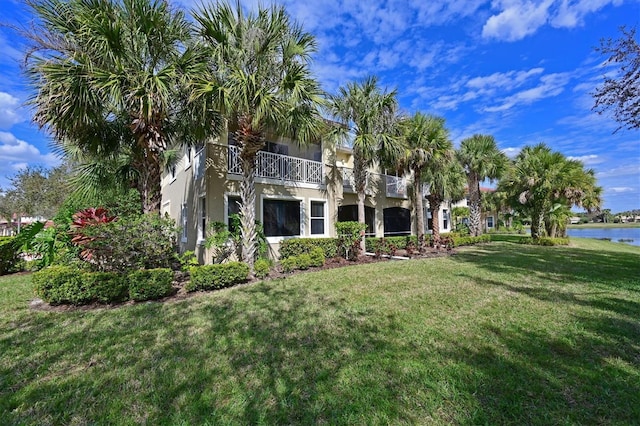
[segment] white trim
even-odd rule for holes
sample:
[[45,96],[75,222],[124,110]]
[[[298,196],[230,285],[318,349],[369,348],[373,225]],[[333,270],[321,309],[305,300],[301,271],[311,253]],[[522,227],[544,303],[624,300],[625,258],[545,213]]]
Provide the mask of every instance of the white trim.
[[229,210],[229,197],[236,197],[241,198],[241,194],[240,193],[232,192],[225,192],[224,197],[224,223],[227,224],[229,223],[228,208]]
[[181,243],[186,243],[188,240],[188,205],[185,201],[181,206],[180,217],[182,230],[181,237]]
[[264,200],[299,201],[300,203],[300,234],[293,236],[274,236],[266,237],[267,243],[278,243],[285,239],[296,238],[300,238],[305,236],[306,227],[305,226],[306,209],[304,197],[300,197],[281,195],[270,195],[260,194],[260,220],[264,227]]
[[[309,232],[308,237],[313,238],[322,238],[328,236],[327,229],[328,231],[328,200],[321,198],[309,198],[309,209],[308,207],[309,217],[308,216],[309,223],[308,230]],[[312,234],[311,220],[313,219],[311,215],[312,211],[311,204],[313,202],[322,202],[324,205],[323,211],[324,231],[322,234]]]
[[[322,184],[306,183],[301,182],[278,179],[255,177],[254,182],[258,184],[264,184],[275,185],[298,188],[313,189],[322,190],[326,190],[326,184]],[[228,181],[242,181],[242,175],[227,173],[226,177]]]

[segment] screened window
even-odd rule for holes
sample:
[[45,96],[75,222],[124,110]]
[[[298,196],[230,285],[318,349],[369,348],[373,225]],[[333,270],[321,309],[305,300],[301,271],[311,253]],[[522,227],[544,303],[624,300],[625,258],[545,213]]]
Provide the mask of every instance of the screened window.
[[311,201],[311,213],[310,217],[311,223],[311,235],[321,235],[325,233],[325,202],[321,201]]
[[448,210],[444,209],[443,212],[443,229],[448,229],[449,221],[449,215]]
[[[347,205],[343,206],[338,206],[338,221],[358,221],[358,210],[357,205]],[[365,223],[367,227],[365,236],[375,236],[375,209],[369,206],[365,206]]]
[[181,213],[182,238],[182,241],[185,242],[187,241],[188,231],[188,215],[187,204],[182,204]]
[[227,215],[227,222],[229,231],[233,232],[238,224],[234,223],[238,220],[234,218],[239,216],[240,212],[240,206],[241,198],[236,196],[228,196]]
[[411,215],[409,209],[398,207],[385,208],[383,212],[384,216],[384,236],[402,236],[411,234]]
[[198,234],[198,240],[204,240],[206,236],[206,197],[200,197],[199,202],[199,211]]
[[263,202],[263,224],[266,237],[275,236],[296,236],[301,234],[300,213],[300,201],[286,200],[269,200],[265,199]]
[[494,226],[494,217],[492,216],[488,216],[487,219],[487,228],[493,228]]

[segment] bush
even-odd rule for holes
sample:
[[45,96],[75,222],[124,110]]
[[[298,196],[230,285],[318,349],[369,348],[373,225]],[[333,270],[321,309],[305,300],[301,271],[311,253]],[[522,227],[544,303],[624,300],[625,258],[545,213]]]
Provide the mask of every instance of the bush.
[[254,264],[254,273],[257,278],[262,279],[266,278],[269,274],[271,266],[271,262],[269,260],[265,259],[257,259]]
[[313,249],[318,248],[322,249],[325,258],[333,258],[337,256],[338,250],[338,238],[296,238],[294,239],[288,239],[281,242],[279,250],[280,255],[280,259],[284,259],[306,253],[310,254]]
[[[410,235],[412,236],[401,236],[378,238],[366,238],[365,240],[366,250],[369,252],[376,252],[376,248],[380,246],[381,241],[384,239],[385,243],[392,244],[398,249],[404,250],[407,249],[407,245],[414,247],[414,250],[417,246],[417,236]],[[425,234],[425,244],[429,244],[430,235]]]
[[335,224],[338,237],[339,254],[345,258],[351,260],[356,259],[360,252],[360,242],[366,228],[366,224],[353,221],[347,221],[345,222],[338,222]]
[[102,271],[128,272],[134,270],[162,268],[168,268],[175,258],[177,229],[173,220],[160,217],[154,214],[143,215],[124,218],[107,223],[103,223],[83,228],[82,232],[86,239],[82,248],[91,252],[91,258],[89,262],[93,268]]
[[121,302],[129,299],[129,288],[126,276],[118,273],[110,272],[85,272],[81,276],[84,286],[91,296],[91,300],[103,303]]
[[173,271],[168,268],[156,268],[154,269],[140,270],[129,273],[127,277],[129,284],[129,296],[131,300],[140,301],[158,299],[169,295],[172,291]]
[[292,256],[281,260],[280,264],[282,271],[282,272],[287,273],[293,272],[297,267],[298,265],[297,256]]
[[53,305],[62,304],[72,304],[76,305],[90,303],[93,299],[93,295],[91,289],[86,286],[83,280],[83,273],[79,269],[65,266],[52,266],[33,273],[32,280],[36,294],[45,301]]
[[309,252],[310,262],[310,266],[315,267],[322,267],[325,263],[325,259],[326,259],[324,250],[320,247],[316,247]]
[[450,233],[449,236],[450,243],[452,247],[456,247],[490,242],[491,238],[489,234],[485,234],[475,237],[466,235],[462,235],[455,233]]
[[16,272],[17,270],[18,263],[20,259],[19,255],[19,251],[14,243],[14,237],[9,237],[0,239],[0,275]]
[[207,265],[190,268],[190,274],[191,280],[185,287],[187,291],[206,290],[218,289],[231,286],[243,282],[247,280],[249,273],[249,268],[247,264],[240,262],[230,262],[222,264]]
[[524,237],[520,238],[519,243],[523,244],[534,245],[546,246],[569,245],[569,238],[558,238],[542,237],[535,239],[529,236],[530,237]]
[[308,270],[311,265],[311,258],[309,254],[302,254],[298,256],[297,257],[297,268],[301,270]]

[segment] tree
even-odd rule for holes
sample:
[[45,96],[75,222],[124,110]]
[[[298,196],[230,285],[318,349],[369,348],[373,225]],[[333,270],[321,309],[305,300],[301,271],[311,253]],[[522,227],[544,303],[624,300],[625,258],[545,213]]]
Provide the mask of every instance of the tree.
[[[417,112],[414,116],[402,121],[400,125],[405,146],[405,151],[400,160],[401,167],[407,171],[413,173],[415,198],[416,225],[419,251],[423,252],[425,247],[424,240],[424,224],[422,184],[425,182],[431,185],[430,204],[432,211],[436,208],[431,204],[431,200],[440,204],[438,200],[441,190],[445,191],[447,184],[440,179],[447,164],[454,156],[453,146],[450,140],[448,131],[445,127],[443,118],[427,115]],[[430,176],[428,180],[423,174],[428,170]],[[433,184],[442,184],[437,187]]]
[[600,47],[595,50],[606,56],[605,65],[617,65],[616,76],[612,77],[605,74],[603,85],[597,88],[593,95],[595,102],[593,109],[600,115],[608,110],[613,110],[613,117],[620,125],[616,131],[622,128],[633,129],[640,129],[640,45],[636,39],[636,28],[626,29],[623,25],[620,29],[622,36],[615,40],[609,38],[601,40]]
[[241,202],[242,257],[250,266],[252,272],[255,258],[257,235],[255,219],[255,172],[257,152],[265,146],[265,136],[267,131],[292,137],[301,145],[318,139],[323,123],[318,108],[323,101],[321,88],[310,72],[309,65],[310,56],[316,49],[315,38],[290,19],[283,7],[273,6],[269,8],[258,7],[258,12],[245,15],[238,1],[234,7],[223,2],[210,6],[204,6],[193,16],[199,25],[199,32],[206,54],[210,58],[194,83],[192,98],[198,100],[208,108],[217,110],[236,128],[235,139],[239,147],[242,167]]
[[533,146],[527,146],[517,155],[514,165],[500,181],[498,190],[508,192],[510,202],[513,207],[531,216],[531,234],[533,238],[540,238],[547,229],[552,230],[554,221],[558,224],[558,220],[547,220],[549,227],[545,227],[545,218],[550,219],[551,212],[558,216],[564,211],[555,204],[560,204],[568,209],[572,206],[584,207],[589,210],[598,208],[600,201],[601,188],[596,185],[595,173],[592,169],[585,170],[583,165],[580,161],[568,159],[559,152],[554,152],[544,144],[540,144]]
[[470,234],[473,236],[478,236],[482,234],[481,219],[481,201],[480,182],[486,179],[493,180],[499,178],[508,166],[508,159],[505,154],[499,150],[493,136],[477,134],[462,141],[460,148],[457,152],[457,156],[465,171],[467,177],[470,208]]
[[95,158],[109,158],[123,154],[129,158],[132,173],[130,182],[141,194],[141,207],[144,212],[159,212],[161,199],[160,184],[162,155],[170,145],[189,136],[203,137],[203,130],[211,127],[212,118],[199,113],[199,120],[190,119],[194,111],[187,108],[184,85],[196,59],[193,50],[187,47],[191,34],[191,27],[181,11],[172,10],[166,0],[25,0],[39,20],[25,34],[33,43],[25,59],[27,72],[35,92],[29,102],[35,109],[33,121],[53,134],[56,143],[72,144]]
[[432,215],[432,223],[431,227],[432,235],[432,244],[438,244],[440,240],[439,223],[439,215],[441,204],[447,200],[455,202],[461,200],[465,194],[465,189],[466,177],[463,169],[459,162],[455,161],[455,152],[451,144],[448,153],[442,156],[442,160],[429,163],[424,174],[424,180],[429,186],[429,191],[427,197]]
[[[368,176],[368,169],[377,164],[396,164],[402,152],[403,146],[402,141],[398,134],[398,111],[397,94],[395,90],[389,92],[381,90],[378,86],[378,79],[372,76],[359,83],[352,82],[340,88],[337,94],[330,97],[329,110],[332,116],[343,125],[336,130],[341,131],[346,130],[353,139],[352,144],[354,160],[354,189],[357,195],[358,211],[358,222],[365,224],[365,210],[364,206]],[[361,244],[364,251],[364,238]]]

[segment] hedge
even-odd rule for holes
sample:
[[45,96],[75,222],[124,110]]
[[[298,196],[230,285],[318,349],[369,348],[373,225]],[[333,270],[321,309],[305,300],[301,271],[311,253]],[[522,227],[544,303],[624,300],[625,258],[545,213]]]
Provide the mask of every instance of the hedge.
[[294,239],[288,239],[281,242],[279,250],[280,255],[280,259],[284,259],[302,254],[310,254],[313,249],[317,247],[322,248],[325,258],[333,258],[337,256],[338,250],[338,238],[296,238]]
[[449,236],[452,242],[452,246],[455,247],[478,244],[481,243],[486,243],[491,241],[490,235],[486,234],[481,235],[476,237],[465,235],[457,235],[452,233]]
[[112,272],[85,272],[73,267],[65,266],[52,266],[33,273],[32,280],[36,294],[45,301],[53,305],[64,304],[80,305],[94,302],[105,303],[121,302],[130,299],[141,301],[163,297],[171,293],[172,289],[173,272],[168,269],[161,269],[136,271],[128,275]]
[[529,236],[527,237],[523,237],[519,239],[519,243],[533,245],[547,246],[568,245],[569,243],[569,238],[563,237],[559,238],[541,237],[535,239]]
[[136,301],[141,301],[157,299],[170,295],[172,291],[173,271],[168,268],[158,268],[154,269],[138,270],[128,274],[127,278],[129,282],[129,298]]
[[[414,247],[417,247],[417,236],[410,235],[412,236],[401,236],[378,238],[380,237],[365,238],[365,244],[367,252],[375,252],[381,243],[383,239],[388,244],[392,244],[398,249],[404,250],[409,242],[413,243]],[[425,244],[429,244],[430,239],[430,235],[425,234]]]
[[0,275],[2,275],[10,273],[15,272],[20,260],[19,254],[19,250],[16,249],[16,245],[14,243],[14,237],[2,237],[0,240]]
[[188,291],[220,289],[244,282],[248,279],[249,269],[247,264],[239,262],[229,262],[227,263],[199,266],[190,268],[190,282],[186,284],[185,289]]

